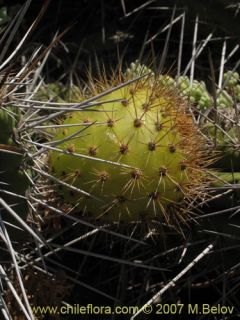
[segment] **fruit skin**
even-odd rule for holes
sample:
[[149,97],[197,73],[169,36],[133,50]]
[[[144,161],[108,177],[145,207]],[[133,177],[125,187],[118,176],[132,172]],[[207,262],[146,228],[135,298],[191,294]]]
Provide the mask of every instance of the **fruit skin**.
[[[183,203],[187,202],[200,193],[206,177],[205,167],[208,161],[203,156],[201,140],[188,112],[186,101],[180,97],[176,90],[160,83],[151,76],[147,76],[141,80],[136,80],[120,89],[116,89],[97,100],[103,104],[88,111],[76,111],[67,116],[62,124],[79,124],[86,129],[76,136],[71,137],[78,132],[80,127],[72,126],[58,129],[56,134],[52,139],[57,142],[57,148],[63,150],[66,154],[56,151],[52,151],[49,158],[49,167],[54,176],[71,185],[85,191],[100,199],[100,201],[73,191],[66,187],[60,186],[58,191],[65,202],[72,204],[78,210],[82,210],[83,214],[109,221],[130,221],[148,218],[162,217],[168,223],[170,219],[169,212],[170,207],[183,207]],[[104,81],[99,84],[99,91],[103,91],[111,86],[119,84],[119,80],[108,83]],[[98,93],[96,83],[91,95]],[[176,210],[180,220],[185,218]],[[77,158],[76,153],[82,155]],[[79,97],[81,101],[85,98]]]

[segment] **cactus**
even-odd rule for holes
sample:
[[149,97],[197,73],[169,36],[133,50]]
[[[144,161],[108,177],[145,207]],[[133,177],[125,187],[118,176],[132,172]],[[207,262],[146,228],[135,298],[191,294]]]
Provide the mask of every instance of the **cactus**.
[[238,98],[237,97],[239,75],[235,72],[228,71],[222,75],[225,82],[225,89],[218,89],[216,92],[216,109],[214,112],[210,112],[209,117],[201,120],[201,131],[207,136],[218,155],[218,160],[214,163],[214,167],[226,172],[240,171],[240,160],[239,143],[240,139],[239,122],[239,117],[237,105]]
[[[170,220],[168,209],[190,199],[200,193],[203,182],[206,178],[205,168],[207,161],[203,156],[201,141],[191,118],[187,112],[187,104],[177,93],[175,89],[171,89],[154,81],[153,77],[147,76],[146,78],[128,83],[97,100],[100,105],[89,111],[77,111],[69,114],[63,122],[67,127],[58,129],[53,139],[59,151],[52,151],[49,159],[50,169],[54,176],[76,188],[87,191],[91,196],[82,195],[61,185],[59,191],[65,201],[74,204],[86,214],[112,221],[127,221],[138,220],[144,217],[154,218],[152,217],[163,216],[166,222]],[[79,130],[74,124],[81,125],[85,130],[78,134]],[[107,84],[101,83],[102,88]]]
[[[172,290],[172,299],[176,300],[186,284],[190,293],[195,282],[209,277],[208,270],[214,270],[220,263],[219,256],[229,249],[228,243],[219,246],[220,252],[208,251],[212,259],[199,267],[194,259],[198,250],[219,238],[224,238],[224,234],[238,236],[224,214],[223,221],[220,216],[206,217],[208,202],[204,208],[203,216],[188,217],[189,211],[195,211],[194,202],[199,196],[204,204],[206,197],[206,186],[210,180],[206,168],[209,164],[205,145],[188,111],[192,111],[193,117],[204,112],[210,117],[204,122],[207,138],[214,139],[217,131],[217,147],[227,144],[227,149],[221,149],[222,154],[229,150],[230,141],[235,148],[237,133],[235,124],[226,129],[219,119],[219,125],[224,131],[206,122],[212,119],[211,111],[214,100],[208,92],[204,83],[196,80],[191,83],[188,77],[173,78],[168,75],[153,76],[152,70],[136,61],[127,70],[122,79],[90,83],[84,93],[76,86],[71,92],[57,84],[42,88],[31,102],[32,86],[25,96],[21,113],[24,117],[21,122],[22,130],[19,137],[18,114],[14,108],[1,109],[0,128],[5,128],[0,135],[2,150],[16,152],[10,165],[10,153],[5,152],[0,175],[1,182],[8,181],[4,189],[23,196],[29,183],[21,178],[25,164],[25,149],[34,164],[33,171],[38,173],[32,177],[33,184],[28,200],[33,210],[31,217],[46,243],[36,246],[32,241],[30,250],[25,241],[19,256],[30,303],[49,303],[58,285],[53,278],[55,271],[66,272],[66,279],[76,286],[71,298],[65,299],[64,294],[56,300],[57,305],[62,298],[70,304],[76,300],[81,303],[85,287],[95,293],[125,304],[130,296],[132,304],[144,302],[146,297],[164,286],[167,280],[193,260],[194,270],[191,278],[186,278]],[[228,166],[225,173],[214,173],[220,180],[212,182],[208,190],[220,196],[225,187],[229,189],[223,204],[216,197],[216,207],[227,208],[238,203],[240,194],[235,188],[240,178],[238,173],[231,173]],[[217,117],[224,109],[233,110],[234,96],[239,91],[236,73],[233,80],[217,93]],[[185,229],[186,241],[172,229],[175,217],[187,223],[195,218],[202,222]],[[65,226],[58,232],[50,233],[40,225],[39,220],[50,223],[51,219],[58,219],[61,214]],[[58,126],[59,114],[63,115],[70,104],[64,104],[64,100],[76,103],[74,112],[69,112],[61,118],[62,124]],[[225,285],[228,275],[226,266],[221,264],[223,276],[219,273],[216,280],[223,278]],[[48,155],[49,172],[47,176],[45,157],[49,149],[53,149]],[[39,290],[39,279],[47,284],[44,291]],[[125,221],[123,228],[117,224],[104,224],[106,222]],[[16,198],[5,198],[10,205],[16,205]],[[150,218],[152,223],[135,223],[135,221]],[[233,260],[227,259],[228,266],[233,266],[236,255],[232,254]],[[85,220],[90,218],[99,219],[97,224]],[[92,297],[87,290],[86,300],[95,301]],[[33,269],[32,275],[27,266],[29,260]],[[44,127],[48,127],[47,134],[41,135]],[[46,176],[56,183],[47,184]],[[80,209],[85,217],[78,218]],[[137,272],[138,268],[143,268],[144,274]],[[64,214],[75,210],[76,215]],[[62,108],[54,117],[53,111]],[[52,133],[52,141],[45,140]],[[46,302],[45,295],[46,289],[49,293]],[[145,227],[148,233],[141,233]],[[19,210],[20,214],[28,210]],[[60,259],[55,259],[56,252]],[[60,287],[63,282],[60,276]],[[223,234],[217,234],[220,229]]]
[[[29,181],[23,171],[24,156],[24,152],[23,148],[17,145],[14,138],[14,134],[17,124],[19,116],[19,109],[7,107],[9,108],[0,108],[0,170],[1,192],[2,199],[14,207],[15,212],[23,219],[25,219],[27,215],[27,203],[25,199],[17,196],[24,196],[29,185]],[[2,210],[3,220],[15,224],[17,223],[6,210]],[[15,228],[10,230],[14,240],[16,240],[18,233]]]
[[223,78],[226,83],[226,87],[228,88],[232,88],[236,86],[238,84],[239,80],[239,76],[238,72],[228,71],[223,74]]
[[16,116],[9,108],[5,109],[1,108],[0,111],[0,135],[0,142],[1,144],[12,145],[13,143],[13,134],[16,123]]
[[180,90],[180,94],[184,97],[190,100],[190,102],[196,106],[199,110],[204,110],[208,108],[212,105],[212,99],[206,88],[205,82],[201,81],[201,82],[196,80],[195,79],[191,85],[189,78],[186,76],[181,76],[177,79],[176,80],[176,84],[179,90]]
[[[240,170],[240,160],[239,162],[240,156],[239,145],[238,141],[239,137],[238,133],[239,129],[237,125],[233,127],[226,128],[225,118],[220,117],[218,124],[212,123],[207,123],[202,126],[202,132],[210,139],[212,146],[211,146],[215,151],[217,155],[217,159],[211,166],[219,170],[227,172],[234,172]],[[221,124],[221,120],[223,121]]]
[[[54,82],[46,84],[40,86],[38,91],[34,94],[34,99],[40,101],[48,102],[63,103],[65,102],[70,103],[79,102],[79,98],[81,97],[81,91],[79,87],[75,85],[71,84],[71,86],[67,85],[64,86],[63,84]],[[52,112],[50,110],[46,109],[44,114]],[[128,72],[130,75],[130,69],[129,67]],[[134,65],[133,63],[132,66]]]
[[125,73],[124,75],[126,78],[133,79],[146,74],[151,74],[153,76],[154,74],[152,70],[145,65],[140,63],[141,62],[137,59],[136,61],[131,63],[129,67],[130,68],[127,68]]
[[[169,76],[165,75],[160,75],[159,79],[161,83],[171,86],[174,86],[178,88],[181,96],[190,101],[199,111],[204,111],[212,107],[214,103],[214,101],[207,89],[204,81],[193,80],[192,85],[188,76],[181,76],[175,79]],[[228,108],[232,108],[234,103],[232,95],[239,101],[240,97],[239,93],[240,91],[240,85],[238,85],[239,77],[238,73],[235,71],[231,77],[232,71],[227,71],[229,72],[224,73],[223,77],[226,82],[226,89],[217,90],[216,101],[216,106],[221,109]]]
[[[239,74],[236,72],[228,71],[223,74],[225,89],[216,89],[216,112],[213,120],[213,114],[210,115],[210,119],[204,117],[200,123],[201,130],[209,140],[211,140],[215,150],[217,153],[217,160],[212,165],[212,167],[228,172],[240,170],[240,162],[239,141],[240,137],[239,124],[239,120],[238,109],[234,106],[240,100],[239,95],[240,90],[239,79]],[[214,104],[214,99],[210,95],[207,90],[205,83],[202,81],[193,80],[192,86],[187,76],[181,76],[175,80],[169,76],[161,75],[159,77],[161,83],[172,86],[177,87],[181,96],[185,99],[190,101],[194,107],[193,111],[195,111],[198,115],[198,110],[201,112],[206,111],[209,113]]]

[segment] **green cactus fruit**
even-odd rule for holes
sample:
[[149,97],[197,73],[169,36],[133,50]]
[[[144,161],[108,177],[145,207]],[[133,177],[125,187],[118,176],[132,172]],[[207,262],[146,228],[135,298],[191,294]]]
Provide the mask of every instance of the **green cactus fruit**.
[[[71,185],[87,192],[96,198],[81,194],[60,184],[58,191],[64,200],[79,209],[85,214],[111,221],[125,221],[138,220],[144,217],[152,218],[162,216],[166,221],[170,221],[168,208],[173,207],[178,207],[189,201],[201,192],[201,187],[206,177],[205,167],[207,160],[203,157],[201,140],[189,114],[186,101],[181,98],[175,89],[159,83],[150,76],[114,90],[110,93],[97,100],[101,105],[88,111],[74,112],[67,116],[62,124],[71,126],[58,129],[53,139],[56,143],[57,148],[64,152],[52,151],[49,157],[49,167],[54,176]],[[102,90],[107,87],[106,82],[99,85]],[[78,134],[80,124],[85,130]],[[95,90],[92,94],[96,94],[96,85]]]

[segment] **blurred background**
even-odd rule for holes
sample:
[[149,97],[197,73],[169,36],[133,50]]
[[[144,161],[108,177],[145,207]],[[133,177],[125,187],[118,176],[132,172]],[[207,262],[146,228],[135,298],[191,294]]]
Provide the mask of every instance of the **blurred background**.
[[[240,34],[239,11],[240,5],[237,1],[215,0],[181,0],[177,1],[171,0],[135,0],[131,1],[121,0],[104,1],[100,0],[83,1],[71,0],[48,1],[49,6],[40,23],[28,41],[28,46],[24,47],[26,56],[31,53],[32,47],[38,43],[47,46],[57,33],[60,33],[70,26],[70,30],[65,34],[60,43],[53,51],[47,64],[46,73],[50,81],[60,78],[64,81],[73,69],[79,75],[84,72],[85,65],[92,65],[93,71],[96,66],[96,60],[104,62],[105,66],[111,68],[115,66],[121,56],[124,64],[128,64],[140,57],[152,65],[158,65],[164,50],[168,50],[162,71],[175,74],[182,28],[184,28],[182,36],[183,50],[181,71],[187,65],[192,55],[193,40],[195,23],[198,18],[198,26],[196,44],[200,45],[209,37],[206,48],[201,53],[196,61],[195,70],[196,77],[206,80],[209,72],[209,51],[214,58],[214,67],[217,73],[220,64],[223,41],[227,42],[226,52],[230,52],[238,45]],[[39,12],[45,1],[32,1],[29,7],[23,23],[19,28],[17,42],[22,36]],[[2,12],[1,25],[4,29],[4,23],[12,19],[21,6],[26,1],[5,1],[1,0],[0,5]],[[229,61],[229,69],[235,64],[238,58],[238,54],[234,54]],[[168,28],[172,20],[172,27]],[[168,33],[171,28],[171,34]]]

